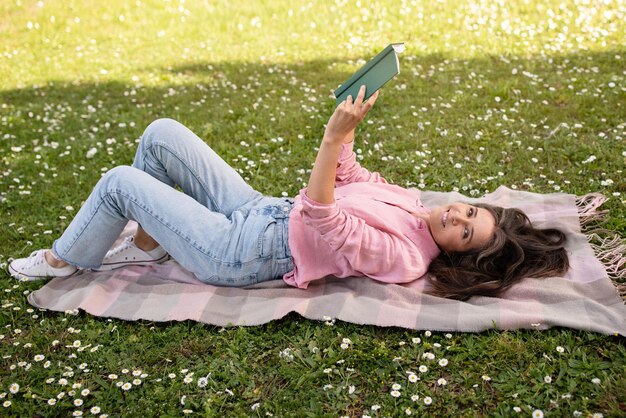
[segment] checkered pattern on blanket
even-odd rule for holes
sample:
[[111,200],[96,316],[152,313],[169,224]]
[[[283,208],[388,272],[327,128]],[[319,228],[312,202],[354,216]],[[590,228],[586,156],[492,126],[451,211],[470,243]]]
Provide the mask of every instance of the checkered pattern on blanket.
[[[55,278],[28,296],[29,303],[37,307],[58,311],[82,309],[93,315],[129,320],[172,321],[192,320],[221,326],[263,324],[294,311],[307,318],[317,320],[337,319],[354,323],[428,330],[477,332],[492,328],[509,330],[524,328],[544,329],[558,326],[626,336],[626,307],[602,264],[596,257],[585,235],[581,231],[575,196],[564,194],[537,194],[500,187],[495,192],[477,200],[455,193],[423,192],[422,200],[428,208],[452,201],[483,202],[523,209],[535,226],[559,228],[568,234],[568,250],[571,268],[564,278],[525,279],[498,298],[475,297],[466,302],[443,299],[423,294],[427,280],[419,279],[406,285],[384,284],[365,277],[329,278],[312,283],[307,290],[290,287],[280,279],[245,288],[226,288],[203,284],[173,260],[161,265],[145,267],[134,267],[99,273],[86,271],[66,279]],[[133,232],[134,223],[130,223],[122,236]]]

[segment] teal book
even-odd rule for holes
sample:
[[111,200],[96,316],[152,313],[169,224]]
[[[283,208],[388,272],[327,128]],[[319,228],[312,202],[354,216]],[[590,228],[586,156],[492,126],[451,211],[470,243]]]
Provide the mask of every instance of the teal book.
[[398,56],[397,54],[403,52],[405,48],[404,43],[395,43],[389,45],[381,52],[363,66],[349,79],[345,82],[334,92],[336,99],[336,103],[339,104],[346,99],[350,94],[354,101],[359,91],[361,85],[366,85],[365,101],[385,84],[400,72]]

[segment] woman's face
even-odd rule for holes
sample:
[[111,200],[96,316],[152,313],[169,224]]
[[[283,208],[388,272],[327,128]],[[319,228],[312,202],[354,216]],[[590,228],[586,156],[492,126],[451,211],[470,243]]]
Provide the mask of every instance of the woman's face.
[[481,248],[493,237],[495,229],[495,219],[491,213],[485,209],[458,202],[438,207],[431,211],[429,221],[429,225],[430,231],[435,241],[440,248],[447,253],[464,252]]

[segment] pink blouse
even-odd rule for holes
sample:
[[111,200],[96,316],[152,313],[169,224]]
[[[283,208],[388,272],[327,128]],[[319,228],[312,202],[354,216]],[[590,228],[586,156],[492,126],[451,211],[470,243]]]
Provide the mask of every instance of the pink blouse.
[[338,162],[334,197],[336,202],[329,204],[322,204],[311,199],[306,194],[306,188],[301,190],[295,201],[289,220],[289,243],[295,266],[294,270],[284,275],[283,280],[290,285],[306,289],[310,282],[332,275],[337,277],[364,276],[387,283],[406,283],[421,277],[427,272],[430,263],[440,252],[430,233],[426,222],[410,213],[430,213],[419,201],[419,192],[388,184],[378,173],[368,171],[357,162],[352,143],[343,145]]

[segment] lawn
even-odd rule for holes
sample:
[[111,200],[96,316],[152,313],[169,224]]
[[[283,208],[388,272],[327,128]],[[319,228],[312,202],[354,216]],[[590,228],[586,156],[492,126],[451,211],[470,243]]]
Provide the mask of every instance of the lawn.
[[333,109],[332,91],[369,58],[391,42],[406,41],[407,50],[400,56],[401,74],[383,89],[378,101],[357,133],[356,147],[361,163],[399,185],[479,196],[502,185],[520,190],[582,194],[599,191],[610,197],[605,227],[626,237],[626,24],[626,0],[428,1],[225,1],[160,0],[56,1],[7,0],[0,3],[0,286],[3,290],[0,313],[0,415],[5,416],[331,416],[623,416],[626,412],[626,349],[623,338],[565,329],[484,332],[480,334],[446,333],[306,320],[295,314],[262,326],[224,328],[191,322],[169,323],[132,322],[32,309],[25,297],[43,283],[17,283],[5,271],[10,258],[22,257],[39,248],[48,248],[64,229],[101,175],[118,164],[131,164],[138,139],[150,121],[164,116],[180,120],[201,136],[255,188],[269,195],[294,196],[306,183],[327,120]]

